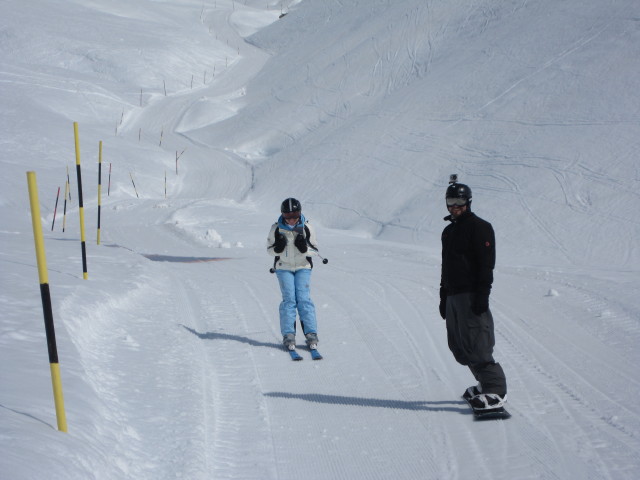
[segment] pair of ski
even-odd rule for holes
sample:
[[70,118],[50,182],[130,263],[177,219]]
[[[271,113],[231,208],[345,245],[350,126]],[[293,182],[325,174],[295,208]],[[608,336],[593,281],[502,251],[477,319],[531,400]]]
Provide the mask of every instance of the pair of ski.
[[[299,361],[303,360],[303,357],[296,351],[295,347],[291,348],[286,348],[289,353],[293,361]],[[323,356],[318,352],[317,348],[310,348],[309,350],[311,354],[311,358],[314,360],[319,360],[323,359]]]
[[463,395],[462,397],[467,403],[472,410],[476,420],[509,419],[511,415],[504,407],[500,407],[487,409],[477,409],[472,406],[470,402],[470,398],[468,398]]

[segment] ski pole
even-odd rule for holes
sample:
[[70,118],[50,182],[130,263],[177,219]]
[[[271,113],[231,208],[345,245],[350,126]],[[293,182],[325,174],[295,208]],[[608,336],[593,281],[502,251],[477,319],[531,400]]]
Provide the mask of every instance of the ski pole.
[[[328,262],[328,259],[321,256],[317,251],[318,250],[314,250],[317,256],[322,259],[322,263],[325,264],[329,263]],[[269,270],[270,273],[273,274],[277,271],[276,270],[273,266]]]
[[328,263],[328,259],[324,257],[320,254],[318,250],[313,247],[310,247],[312,251],[314,251],[317,256],[321,259],[323,264],[327,264]]
[[[328,263],[328,259],[324,258],[319,255],[318,255],[322,260],[323,265]],[[273,267],[269,269],[269,271],[272,275],[273,274],[277,271]]]

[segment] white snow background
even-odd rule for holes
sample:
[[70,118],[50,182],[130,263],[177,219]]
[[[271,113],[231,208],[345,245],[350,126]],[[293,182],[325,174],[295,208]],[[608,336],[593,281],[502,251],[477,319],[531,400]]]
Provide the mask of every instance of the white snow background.
[[[640,3],[636,0],[340,0],[64,0],[5,0],[0,10],[0,150],[1,162],[0,479],[634,479],[640,477],[640,297],[640,182]],[[509,382],[509,421],[476,422],[459,396],[474,379],[448,352],[444,322],[438,317],[440,234],[445,225],[444,192],[451,172],[473,188],[473,210],[495,226],[498,256],[491,305],[496,324],[496,359],[502,363]],[[281,349],[278,319],[279,290],[265,248],[267,232],[287,196],[300,198],[305,215],[315,224],[326,266],[317,261],[312,280],[323,360],[295,362]],[[25,171],[36,171],[68,431],[57,430],[26,181]],[[83,280],[73,127],[79,123],[89,279]],[[101,243],[97,239],[98,141],[103,141]],[[72,189],[65,220],[61,198],[52,232],[57,187],[63,192],[69,168]]]

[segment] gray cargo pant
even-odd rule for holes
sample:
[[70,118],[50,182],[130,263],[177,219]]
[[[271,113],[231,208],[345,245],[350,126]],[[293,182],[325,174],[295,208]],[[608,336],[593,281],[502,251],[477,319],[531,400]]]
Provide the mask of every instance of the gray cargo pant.
[[476,315],[471,311],[472,293],[463,293],[448,296],[446,303],[446,323],[449,347],[457,362],[468,367],[481,386],[483,393],[493,393],[503,396],[507,393],[506,379],[502,367],[493,359],[493,349],[495,342],[493,317],[490,310],[480,315]]

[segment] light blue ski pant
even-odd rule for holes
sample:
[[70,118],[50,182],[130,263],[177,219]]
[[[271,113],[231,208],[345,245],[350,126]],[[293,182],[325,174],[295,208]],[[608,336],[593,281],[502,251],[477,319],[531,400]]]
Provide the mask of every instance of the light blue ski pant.
[[310,297],[310,285],[311,269],[301,269],[294,272],[287,270],[276,270],[276,274],[278,279],[282,295],[282,301],[279,306],[280,322],[280,326],[282,335],[291,334],[295,334],[295,329],[296,313],[299,314],[304,334],[313,333],[317,333],[317,326],[315,306]]

